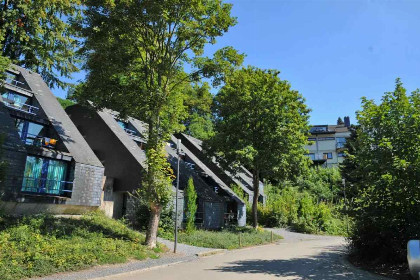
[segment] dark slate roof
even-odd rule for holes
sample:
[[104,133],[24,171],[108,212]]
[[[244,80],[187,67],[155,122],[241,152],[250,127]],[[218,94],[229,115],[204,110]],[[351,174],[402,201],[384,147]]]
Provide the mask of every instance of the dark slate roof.
[[[202,170],[209,176],[233,199],[238,202],[244,203],[229,187],[200,160],[189,150],[181,143],[181,148],[184,153]],[[212,197],[215,199],[220,199],[220,197],[212,191],[212,187],[211,187],[206,183],[197,175],[195,171],[191,171],[188,166],[182,167],[181,165],[180,169],[181,175],[179,180],[188,180],[189,176],[192,174],[195,185],[197,181],[198,190],[196,191],[199,192],[200,190],[201,195],[209,199],[209,201]],[[145,123],[133,118],[129,118],[129,120],[134,127],[144,136],[147,134],[147,126]],[[176,159],[176,152],[170,146],[166,146],[166,150],[169,155],[169,160],[173,166],[174,155]],[[173,143],[177,143],[177,139],[175,136],[171,136],[171,140]],[[214,197],[215,194],[218,198]],[[185,173],[181,172],[184,171]],[[182,164],[185,165],[185,163]]]
[[[253,192],[253,181],[251,172],[246,169],[246,168],[242,166],[238,172],[234,175],[220,167],[217,162],[213,161],[219,168],[248,194],[252,194]],[[186,139],[192,144],[200,151],[202,151],[202,141],[198,139],[186,134],[182,134],[182,136]],[[260,186],[260,195],[264,196],[263,189],[261,188],[263,184],[260,180],[259,184]]]
[[24,78],[31,89],[34,96],[49,120],[65,146],[75,161],[86,164],[96,166],[103,166],[92,150],[71,120],[40,75],[15,65],[11,65],[13,69],[19,71]]
[[124,146],[140,164],[142,168],[147,169],[146,158],[145,152],[138,146],[117,122],[115,119],[118,115],[117,113],[111,110],[106,109],[97,113],[118,138]]
[[[222,180],[210,169],[193,153],[185,146],[184,146],[181,141],[181,148],[184,153],[205,173],[209,176],[227,193],[236,201],[239,202],[244,203],[244,201],[236,195],[224,181]],[[171,140],[175,143],[177,142],[177,138],[175,136],[171,136]]]
[[[199,198],[205,201],[216,202],[224,202],[230,199],[226,199],[223,197],[218,195],[212,190],[212,186],[210,186],[198,175],[196,171],[183,160],[181,158],[180,163],[180,174],[179,178],[180,182],[180,189],[184,191],[186,187],[189,179],[191,176],[193,179],[195,189]],[[169,143],[166,147],[166,151],[168,154],[168,160],[174,170],[176,175],[177,169],[177,160],[176,145],[173,143]]]

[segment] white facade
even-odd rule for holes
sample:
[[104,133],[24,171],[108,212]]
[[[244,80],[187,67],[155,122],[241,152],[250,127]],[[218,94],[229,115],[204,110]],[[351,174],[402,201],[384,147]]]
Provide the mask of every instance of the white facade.
[[311,133],[310,137],[308,137],[309,142],[312,145],[307,145],[306,148],[308,151],[308,157],[310,157],[315,164],[320,164],[327,167],[338,167],[338,164],[344,161],[344,152],[343,150],[346,139],[350,137],[350,132],[348,128],[344,125],[318,125],[312,127],[310,131]]

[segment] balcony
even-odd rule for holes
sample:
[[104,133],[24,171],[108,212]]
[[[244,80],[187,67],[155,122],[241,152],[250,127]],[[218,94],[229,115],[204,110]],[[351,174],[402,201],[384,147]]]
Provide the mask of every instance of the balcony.
[[307,155],[313,162],[325,162],[328,158],[329,157],[325,154],[321,153],[311,153]]
[[52,179],[44,178],[24,177],[23,179],[22,192],[36,194],[59,196],[70,197],[72,190],[73,186],[73,182],[67,181],[61,181]]
[[56,139],[46,137],[42,137],[28,133],[27,137],[28,138],[24,139],[25,144],[28,145],[38,147],[42,147],[52,149],[56,148],[56,145],[58,140]]
[[3,98],[3,102],[5,105],[5,106],[14,110],[22,112],[27,113],[34,115],[36,115],[39,110],[39,108],[28,104],[24,104],[22,103],[16,102],[13,100],[5,98]]
[[26,83],[16,80],[16,79],[15,75],[10,74],[6,74],[5,83],[6,83],[13,86],[26,90],[30,90]]

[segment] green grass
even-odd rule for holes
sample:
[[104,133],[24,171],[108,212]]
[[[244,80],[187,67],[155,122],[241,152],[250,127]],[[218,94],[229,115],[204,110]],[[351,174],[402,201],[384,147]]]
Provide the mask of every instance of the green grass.
[[[213,231],[197,230],[191,233],[180,232],[177,240],[181,243],[202,247],[226,249],[236,249],[242,247],[247,247],[249,246],[266,244],[271,242],[271,232],[260,230],[262,229],[255,230],[251,228],[236,228],[238,229],[233,229],[218,231]],[[280,236],[273,233],[273,242],[283,238]],[[241,236],[241,247],[239,243],[239,236]]]
[[100,212],[83,215],[80,219],[56,218],[49,216],[30,216],[21,218],[3,217],[0,222],[0,278],[4,280],[25,278],[85,268],[96,265],[103,264],[121,263],[131,259],[157,258],[162,249],[149,250],[141,244],[144,240],[144,236],[130,229],[123,223],[106,217]]

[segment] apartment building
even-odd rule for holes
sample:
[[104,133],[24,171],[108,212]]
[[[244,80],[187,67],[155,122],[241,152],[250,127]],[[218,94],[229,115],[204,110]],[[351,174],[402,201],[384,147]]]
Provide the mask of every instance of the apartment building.
[[346,139],[350,137],[350,130],[349,132],[350,122],[349,117],[345,117],[344,124],[336,125],[315,125],[310,128],[310,136],[307,138],[310,144],[305,147],[309,151],[308,155],[314,164],[321,165],[327,167],[337,167],[343,161],[345,156],[344,151],[344,146],[346,142]]
[[2,146],[2,158],[8,162],[5,181],[2,185],[2,194],[3,206],[7,212],[15,214],[39,213],[76,214],[96,209],[100,206],[104,170],[103,166],[43,80],[40,75],[13,64],[8,71],[0,96],[0,133],[4,139]]

